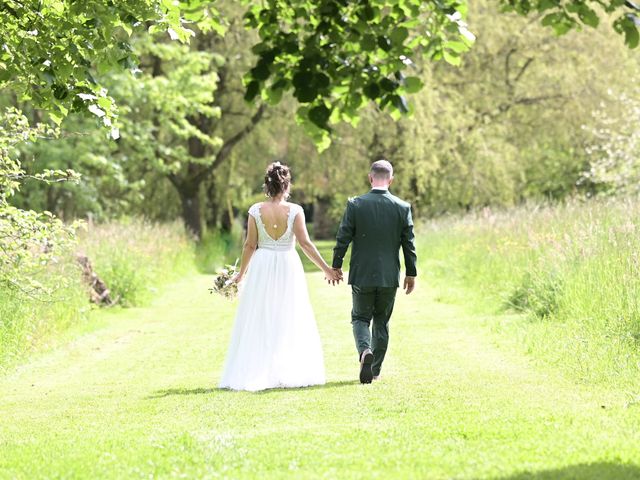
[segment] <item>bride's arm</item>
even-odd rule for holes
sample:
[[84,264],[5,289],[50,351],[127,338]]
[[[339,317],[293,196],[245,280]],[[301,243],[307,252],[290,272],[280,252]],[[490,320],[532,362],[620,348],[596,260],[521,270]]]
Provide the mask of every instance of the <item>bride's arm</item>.
[[258,242],[257,227],[255,218],[251,215],[249,217],[247,227],[247,235],[244,243],[241,261],[240,271],[231,280],[237,283],[241,281],[246,273],[250,260],[257,247]]
[[310,239],[306,226],[304,213],[301,210],[300,213],[296,216],[294,221],[293,230],[299,245],[308,258],[325,273],[325,278],[332,283],[338,280],[336,273],[333,270],[325,261],[320,254],[316,247]]

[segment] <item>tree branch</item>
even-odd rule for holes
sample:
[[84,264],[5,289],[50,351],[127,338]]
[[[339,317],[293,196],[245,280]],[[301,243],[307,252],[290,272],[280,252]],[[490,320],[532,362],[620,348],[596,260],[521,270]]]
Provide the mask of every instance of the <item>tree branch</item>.
[[510,92],[513,90],[513,86],[510,80],[510,72],[511,68],[510,64],[511,56],[516,52],[516,48],[511,48],[507,53],[505,56],[505,64],[504,68],[505,72],[505,83],[507,87]]
[[531,57],[529,57],[525,62],[516,76],[514,80],[514,82],[518,82],[527,69],[533,61],[535,59]]
[[179,191],[180,189],[180,183],[178,178],[176,174],[171,172],[170,174],[169,172],[166,176],[174,187]]
[[205,176],[209,175],[218,168],[220,164],[226,160],[235,146],[239,142],[252,131],[262,118],[266,108],[266,104],[261,104],[256,113],[252,116],[247,125],[228,139],[224,141],[223,145],[215,156],[214,161],[205,169],[198,174],[196,178],[198,181],[202,181]]
[[466,127],[465,131],[469,132],[475,129],[479,124],[484,123],[482,119],[488,119],[492,121],[499,117],[501,115],[508,112],[513,107],[516,105],[532,105],[546,101],[566,98],[564,95],[558,94],[552,95],[543,95],[535,97],[528,97],[514,98],[508,102],[504,102],[498,105],[497,110],[493,112],[489,111],[482,111],[477,113],[475,117],[475,121]]

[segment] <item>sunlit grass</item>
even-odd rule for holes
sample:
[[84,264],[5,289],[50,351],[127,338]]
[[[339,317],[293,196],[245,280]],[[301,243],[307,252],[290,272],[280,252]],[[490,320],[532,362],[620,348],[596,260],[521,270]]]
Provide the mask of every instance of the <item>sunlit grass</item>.
[[[325,355],[328,383],[321,387],[252,393],[217,390],[236,304],[208,293],[211,277],[191,274],[166,288],[148,307],[94,312],[92,328],[58,349],[35,355],[19,369],[0,377],[0,418],[13,420],[0,423],[0,478],[393,478],[522,480],[527,479],[640,479],[639,381],[637,348],[639,203],[629,200],[480,213],[462,218],[440,219],[417,229],[420,263],[417,291],[408,297],[399,293],[391,325],[391,342],[381,381],[364,387],[357,382],[357,363],[350,325],[350,291],[347,286],[329,287],[316,272],[307,276]],[[168,252],[143,232],[146,247],[131,247],[142,259]],[[326,261],[331,260],[333,241],[317,242]],[[179,273],[183,253],[167,259]],[[318,270],[302,257],[309,272]]]
[[81,282],[81,270],[76,260],[76,253],[81,252],[87,254],[95,272],[110,290],[112,299],[120,306],[144,305],[155,295],[162,286],[193,269],[193,245],[184,232],[183,226],[178,222],[167,225],[153,224],[133,219],[128,221],[88,225],[86,230],[79,231],[78,244],[41,272],[39,279],[52,294],[26,293],[18,289],[0,287],[0,371],[21,361],[27,354],[52,342],[66,330],[86,321],[91,308],[87,286]]
[[12,420],[0,423],[0,478],[22,479],[57,478],[220,478],[263,479],[267,478],[414,479],[638,479],[640,451],[637,410],[627,406],[627,397],[614,390],[578,386],[549,370],[539,370],[513,350],[498,348],[483,326],[484,317],[468,313],[461,307],[435,302],[433,286],[425,274],[412,296],[399,295],[391,325],[391,341],[381,381],[361,386],[357,380],[358,364],[349,321],[350,293],[346,286],[330,287],[317,272],[307,277],[325,355],[327,385],[303,389],[278,389],[257,393],[224,391],[215,388],[222,371],[236,304],[207,293],[211,276],[190,276],[173,285],[149,307],[99,312],[103,327],[47,355],[38,356],[9,376],[0,377],[0,418]]
[[[520,322],[494,325],[509,335],[521,337],[528,351],[547,362],[558,365],[578,379],[622,384],[633,390],[639,386],[640,360],[640,202],[635,199],[568,203],[562,206],[524,207],[503,212],[482,211],[477,214],[429,223],[421,235],[420,254],[427,262],[427,271],[438,279],[438,284],[462,286],[469,299],[467,305],[479,312],[514,311],[524,312],[526,316]],[[442,299],[459,302],[461,298],[448,298],[447,287],[440,287]],[[460,290],[452,289],[455,295],[460,296]]]

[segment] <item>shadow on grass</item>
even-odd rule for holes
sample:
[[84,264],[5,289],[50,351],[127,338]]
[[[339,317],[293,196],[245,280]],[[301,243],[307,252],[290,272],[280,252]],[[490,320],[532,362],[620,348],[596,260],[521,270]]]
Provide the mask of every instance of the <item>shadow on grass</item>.
[[[149,396],[148,399],[156,399],[170,396],[181,395],[195,395],[219,393],[239,393],[233,390],[212,387],[210,388],[195,388],[191,389],[187,388],[176,388],[160,390]],[[348,386],[359,385],[359,380],[349,380],[347,381],[341,381],[329,382],[325,384],[306,387],[284,388],[275,388],[253,392],[247,392],[245,393],[262,394],[268,394],[278,392],[306,390],[331,389]]]
[[627,465],[605,462],[599,462],[590,464],[581,464],[555,469],[545,470],[534,472],[525,472],[519,473],[509,476],[496,478],[495,480],[601,480],[632,480],[640,479],[640,466],[627,464]]
[[346,380],[344,381],[340,381],[328,382],[322,385],[317,385],[305,387],[285,388],[275,388],[264,390],[259,391],[254,393],[263,395],[268,394],[288,391],[305,390],[312,390],[333,389],[343,387],[358,385],[361,383],[357,380]]

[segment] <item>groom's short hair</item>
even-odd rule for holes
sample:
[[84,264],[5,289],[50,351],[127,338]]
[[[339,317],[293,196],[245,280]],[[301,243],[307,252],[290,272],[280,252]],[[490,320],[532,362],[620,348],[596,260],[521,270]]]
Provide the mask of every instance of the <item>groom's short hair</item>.
[[381,180],[386,179],[390,179],[393,175],[393,168],[391,163],[386,160],[382,159],[374,162],[371,166],[370,172],[371,176],[377,179]]

